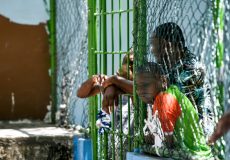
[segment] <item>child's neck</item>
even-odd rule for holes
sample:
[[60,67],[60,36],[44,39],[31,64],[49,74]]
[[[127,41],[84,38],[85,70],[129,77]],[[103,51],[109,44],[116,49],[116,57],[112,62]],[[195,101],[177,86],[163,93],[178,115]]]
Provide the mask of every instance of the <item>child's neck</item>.
[[156,88],[156,96],[155,94],[154,99],[159,95],[163,93],[165,90],[163,87],[158,87],[160,88]]

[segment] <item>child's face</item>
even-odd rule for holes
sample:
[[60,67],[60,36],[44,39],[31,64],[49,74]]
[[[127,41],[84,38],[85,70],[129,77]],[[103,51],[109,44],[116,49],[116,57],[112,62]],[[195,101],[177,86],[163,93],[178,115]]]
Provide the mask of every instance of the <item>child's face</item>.
[[[127,69],[127,64],[124,65],[123,64],[121,69],[119,69],[119,72],[118,70],[117,75],[129,80],[133,80],[133,74],[131,70],[132,69]],[[128,75],[128,70],[129,72],[129,78]]]
[[160,91],[159,88],[161,85],[161,83],[160,78],[158,81],[150,76],[149,74],[144,73],[140,73],[136,75],[137,91],[138,96],[140,96],[140,97],[144,102],[148,104],[152,104],[154,99]]
[[[125,55],[123,59],[122,66],[117,73],[117,75],[118,75],[127,79],[132,80],[133,80],[133,64],[134,58],[133,51],[131,48],[130,53],[129,55]],[[127,65],[128,61],[129,58],[129,66]],[[129,73],[129,78],[128,76]]]

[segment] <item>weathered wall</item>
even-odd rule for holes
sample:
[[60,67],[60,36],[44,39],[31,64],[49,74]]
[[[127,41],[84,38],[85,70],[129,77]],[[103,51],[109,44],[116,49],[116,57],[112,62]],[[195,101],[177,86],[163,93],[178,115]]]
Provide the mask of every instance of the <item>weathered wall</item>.
[[46,107],[49,103],[50,99],[50,78],[48,74],[49,65],[50,58],[49,54],[48,35],[45,29],[45,24],[41,24],[36,26],[24,25],[18,24],[11,22],[6,18],[0,16],[0,77],[0,120],[13,120],[26,118],[35,119],[43,119],[45,114],[47,111]]
[[77,98],[76,93],[77,89],[82,82],[87,79],[87,56],[87,1],[83,0],[74,1],[70,0],[57,0],[57,16],[56,14],[57,22],[57,84],[57,93],[58,105],[62,104],[66,104],[68,108],[68,112],[66,117],[70,123],[75,123],[83,125],[86,125],[88,120],[87,113],[88,115],[87,106],[87,99],[83,99]]

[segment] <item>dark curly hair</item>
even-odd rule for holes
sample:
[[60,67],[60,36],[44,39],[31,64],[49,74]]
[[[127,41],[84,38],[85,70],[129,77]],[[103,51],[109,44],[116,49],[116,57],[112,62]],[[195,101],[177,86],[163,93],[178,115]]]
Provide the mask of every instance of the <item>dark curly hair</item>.
[[186,47],[185,46],[185,41],[182,30],[181,29],[177,24],[172,22],[167,22],[169,23],[165,23],[160,25],[154,30],[151,38],[153,38],[153,36],[154,34],[157,38],[164,39],[169,42],[171,42],[177,45],[182,48]]
[[135,73],[139,74],[143,74],[144,73],[149,75],[154,78],[158,78],[160,76],[165,75],[163,68],[157,63],[153,62],[149,62],[147,63],[146,63],[142,65],[137,68],[137,72]]

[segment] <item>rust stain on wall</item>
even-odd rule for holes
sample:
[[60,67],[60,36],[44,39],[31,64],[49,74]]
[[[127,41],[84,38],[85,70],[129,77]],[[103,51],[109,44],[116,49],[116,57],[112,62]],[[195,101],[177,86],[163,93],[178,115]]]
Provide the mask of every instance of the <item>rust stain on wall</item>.
[[46,107],[49,103],[50,99],[50,94],[51,90],[50,79],[48,73],[50,58],[49,53],[49,49],[48,36],[45,29],[45,24],[41,24],[36,26],[22,25],[13,23],[4,17],[0,16],[0,120],[14,120],[27,118],[30,119],[43,119],[47,111]]

